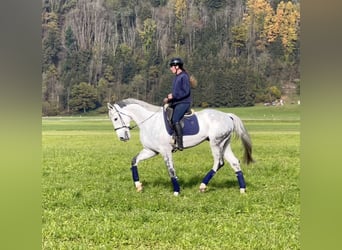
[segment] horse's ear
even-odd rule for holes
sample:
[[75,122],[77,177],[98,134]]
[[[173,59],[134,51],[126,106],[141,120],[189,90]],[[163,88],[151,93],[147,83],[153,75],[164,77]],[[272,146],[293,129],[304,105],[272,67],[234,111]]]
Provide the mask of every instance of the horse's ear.
[[113,105],[112,105],[109,103],[107,103],[107,108],[109,109],[113,109]]

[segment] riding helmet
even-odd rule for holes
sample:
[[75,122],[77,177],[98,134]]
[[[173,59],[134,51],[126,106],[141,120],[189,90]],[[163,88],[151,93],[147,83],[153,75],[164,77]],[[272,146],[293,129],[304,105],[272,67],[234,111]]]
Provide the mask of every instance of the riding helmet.
[[171,66],[169,67],[173,66],[175,66],[178,65],[181,69],[183,66],[183,62],[181,58],[172,58],[169,65]]

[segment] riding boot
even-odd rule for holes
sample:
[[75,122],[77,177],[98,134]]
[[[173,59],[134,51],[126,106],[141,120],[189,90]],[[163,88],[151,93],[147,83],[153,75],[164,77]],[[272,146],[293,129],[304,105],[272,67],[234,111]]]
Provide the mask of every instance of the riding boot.
[[180,123],[178,122],[177,121],[174,125],[175,132],[176,136],[175,136],[177,144],[178,149],[181,151],[183,150],[183,131]]

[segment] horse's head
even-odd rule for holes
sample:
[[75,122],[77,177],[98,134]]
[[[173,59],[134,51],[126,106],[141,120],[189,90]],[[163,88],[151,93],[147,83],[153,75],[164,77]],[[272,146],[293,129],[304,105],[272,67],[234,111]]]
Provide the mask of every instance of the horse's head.
[[116,104],[112,105],[109,103],[107,104],[108,110],[108,114],[111,121],[119,139],[122,141],[128,141],[130,138],[130,126],[131,117],[122,110],[120,106]]

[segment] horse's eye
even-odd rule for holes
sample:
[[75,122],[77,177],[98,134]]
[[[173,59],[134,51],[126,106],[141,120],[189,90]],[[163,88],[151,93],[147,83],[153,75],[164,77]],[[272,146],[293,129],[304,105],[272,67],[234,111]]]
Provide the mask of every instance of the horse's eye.
[[114,118],[114,121],[117,121],[118,119],[119,118]]

